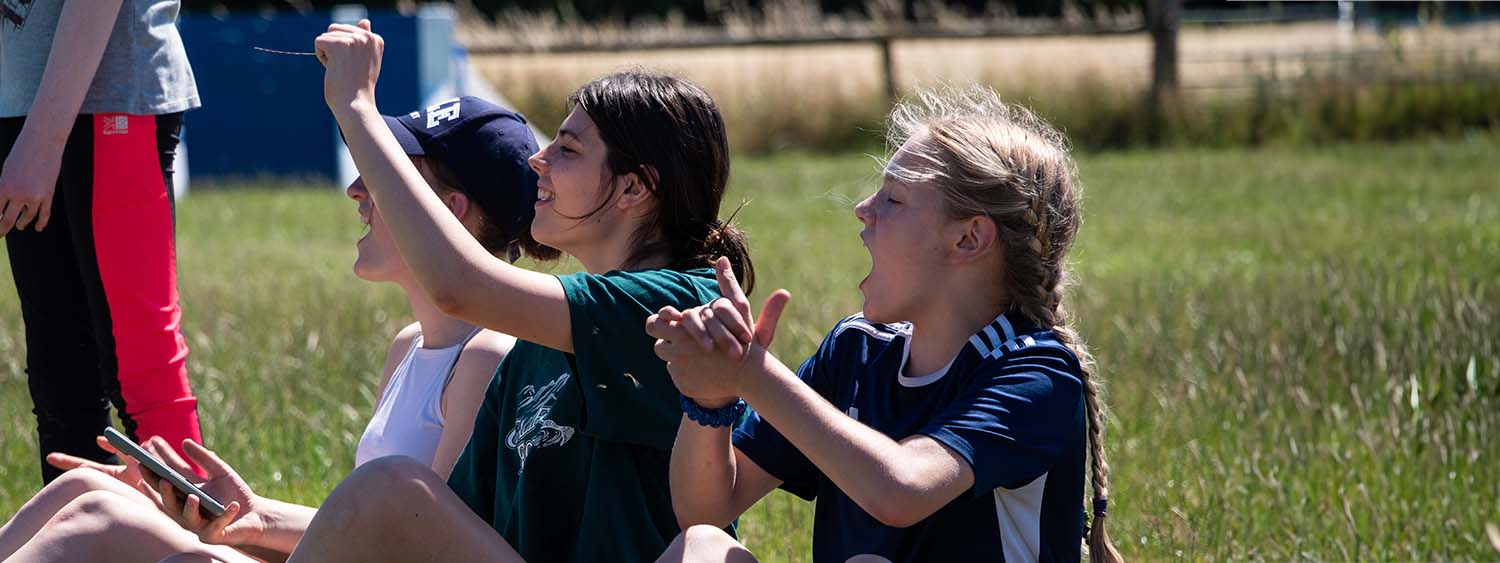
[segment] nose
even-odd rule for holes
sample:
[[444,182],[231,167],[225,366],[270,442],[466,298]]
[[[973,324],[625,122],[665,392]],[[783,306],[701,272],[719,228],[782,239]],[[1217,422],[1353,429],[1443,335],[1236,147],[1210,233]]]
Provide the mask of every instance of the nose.
[[361,201],[369,198],[369,194],[365,185],[361,177],[357,177],[346,189],[346,196],[357,201]]
[[530,156],[527,161],[529,166],[539,175],[546,175],[547,171],[550,166],[545,158],[547,148],[545,147],[536,153]]
[[876,195],[872,194],[859,202],[854,207],[854,213],[857,219],[863,224],[867,226],[872,225],[874,221],[874,216],[872,212],[872,202]]

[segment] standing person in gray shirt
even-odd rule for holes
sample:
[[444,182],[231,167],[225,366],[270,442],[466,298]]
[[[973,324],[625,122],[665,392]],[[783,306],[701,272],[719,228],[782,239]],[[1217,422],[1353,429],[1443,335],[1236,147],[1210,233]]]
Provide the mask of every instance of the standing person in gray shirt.
[[[95,436],[110,423],[109,406],[113,402],[128,435],[139,441],[159,435],[178,448],[186,438],[201,442],[197,414],[184,363],[188,350],[180,330],[171,191],[171,163],[178,143],[183,111],[200,106],[193,75],[175,26],[180,0],[0,0],[0,193],[0,238],[4,236],[25,325],[28,384],[37,418],[40,453],[60,452],[102,462],[114,461],[95,444]],[[50,482],[60,471],[41,462],[43,482]]]

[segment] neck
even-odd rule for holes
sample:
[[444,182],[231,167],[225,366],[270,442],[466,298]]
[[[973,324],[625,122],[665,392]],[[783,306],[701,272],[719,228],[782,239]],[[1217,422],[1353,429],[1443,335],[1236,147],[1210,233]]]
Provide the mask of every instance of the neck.
[[910,351],[905,369],[906,375],[915,376],[933,373],[947,365],[962,349],[969,337],[987,325],[1003,312],[1002,301],[997,294],[998,289],[991,280],[988,284],[960,284],[968,287],[952,287],[930,293],[934,295],[965,295],[983,297],[979,303],[969,299],[940,299],[924,305],[922,315],[911,318],[912,330]]
[[431,301],[427,299],[423,290],[415,285],[415,281],[409,281],[399,282],[405,293],[414,316],[420,328],[425,348],[443,348],[459,344],[473,332],[476,325],[445,315]]
[[568,252],[577,259],[589,273],[600,274],[613,270],[658,268],[663,267],[668,263],[667,257],[655,256],[634,263],[630,262],[636,246],[633,229],[615,229],[619,231],[602,238],[596,245]]

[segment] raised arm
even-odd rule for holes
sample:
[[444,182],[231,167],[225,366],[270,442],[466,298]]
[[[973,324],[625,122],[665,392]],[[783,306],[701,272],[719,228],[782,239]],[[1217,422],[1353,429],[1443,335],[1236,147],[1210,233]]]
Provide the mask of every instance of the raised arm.
[[316,40],[318,57],[326,65],[325,99],[342,129],[348,149],[402,256],[423,290],[439,309],[450,316],[566,352],[572,352],[571,325],[567,301],[561,284],[554,276],[528,271],[495,258],[472,236],[432,190],[406,156],[376,109],[374,89],[379,73],[384,41],[369,30],[368,20],[359,27],[336,24]]
[[63,151],[81,106],[102,58],[123,0],[71,0],[62,9],[47,64],[27,119],[0,173],[0,208],[6,209],[0,216],[0,237],[14,228],[26,228],[34,221],[38,232],[47,225]]

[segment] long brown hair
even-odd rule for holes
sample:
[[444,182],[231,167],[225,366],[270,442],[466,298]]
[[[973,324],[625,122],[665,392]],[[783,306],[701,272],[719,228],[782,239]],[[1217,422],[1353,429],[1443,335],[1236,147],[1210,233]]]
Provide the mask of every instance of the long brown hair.
[[1040,326],[1051,329],[1079,360],[1087,421],[1090,479],[1093,488],[1092,521],[1088,537],[1088,554],[1093,563],[1114,563],[1122,560],[1110,541],[1105,527],[1110,471],[1105,455],[1103,428],[1105,416],[1094,358],[1073,326],[1063,300],[1069,277],[1065,258],[1080,226],[1080,190],[1067,138],[1026,108],[1004,103],[994,91],[980,86],[927,91],[897,106],[891,117],[889,141],[894,150],[904,147],[915,156],[918,164],[890,171],[909,181],[930,183],[942,193],[946,210],[952,218],[960,219],[983,215],[995,221],[1003,254],[1003,290],[1009,304]]
[[[754,271],[743,232],[718,219],[719,207],[728,185],[730,158],[723,119],[712,97],[698,85],[680,78],[638,70],[608,74],[582,86],[568,98],[570,106],[584,111],[592,119],[607,148],[606,165],[614,176],[635,173],[659,202],[655,212],[634,236],[635,248],[628,262],[636,263],[656,255],[666,255],[672,268],[685,269],[709,266],[720,256],[727,256],[747,291],[754,286]],[[607,198],[595,212],[610,204]]]
[[[512,232],[490,217],[484,208],[476,204],[471,207],[478,215],[478,231],[474,236],[490,253],[512,262],[524,254],[537,261],[552,261],[560,258],[561,252],[535,240],[529,228],[519,229],[519,232]],[[410,157],[418,169],[437,181],[432,183],[432,188],[441,195],[452,193],[459,193],[472,198],[456,174],[451,171],[441,160],[417,156]]]

